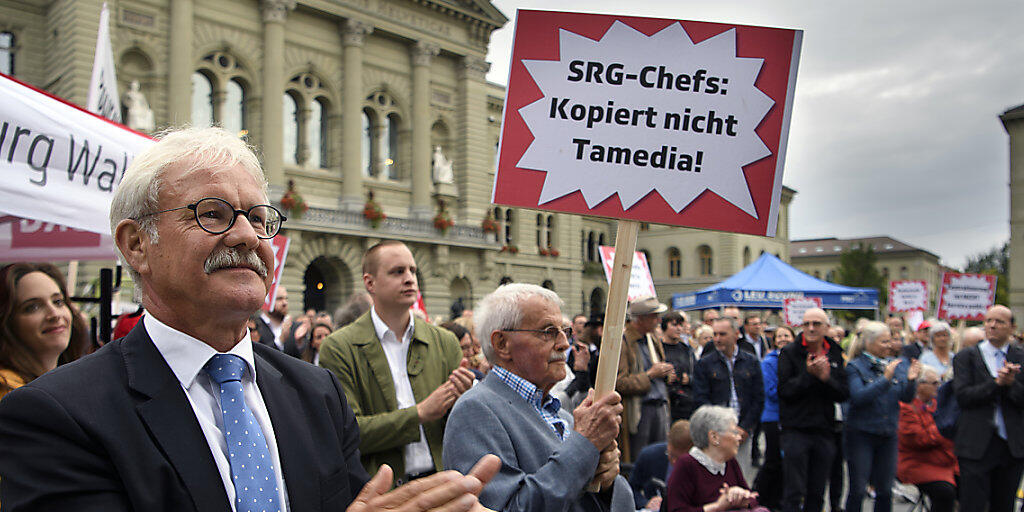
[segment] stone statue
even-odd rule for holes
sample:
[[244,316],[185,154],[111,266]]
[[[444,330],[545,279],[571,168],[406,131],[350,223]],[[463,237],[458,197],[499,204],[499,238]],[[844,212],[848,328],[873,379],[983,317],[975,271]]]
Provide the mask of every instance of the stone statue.
[[433,167],[433,178],[435,183],[445,183],[450,184],[454,182],[452,163],[442,152],[441,146],[435,146],[435,150],[432,157]]
[[140,84],[137,80],[133,80],[130,84],[129,90],[125,94],[123,100],[123,105],[126,112],[125,120],[128,127],[136,130],[145,131],[153,131],[155,128],[154,115],[145,97],[140,88]]

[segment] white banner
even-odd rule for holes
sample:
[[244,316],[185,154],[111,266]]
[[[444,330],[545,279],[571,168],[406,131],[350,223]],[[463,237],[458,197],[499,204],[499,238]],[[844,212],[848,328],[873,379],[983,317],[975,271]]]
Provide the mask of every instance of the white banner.
[[0,138],[0,204],[6,212],[16,216],[109,235],[109,204],[113,194],[133,156],[153,143],[152,139],[4,75],[0,76]]
[[108,6],[104,2],[101,12],[91,80],[87,103],[87,110],[117,122],[122,122],[121,113],[109,28],[109,13]]

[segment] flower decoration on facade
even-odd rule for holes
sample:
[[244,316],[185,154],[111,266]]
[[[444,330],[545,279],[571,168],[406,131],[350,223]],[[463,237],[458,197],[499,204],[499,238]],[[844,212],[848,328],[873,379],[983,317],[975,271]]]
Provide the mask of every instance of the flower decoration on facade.
[[374,200],[374,195],[372,191],[369,191],[367,197],[367,201],[364,206],[363,215],[370,222],[372,229],[377,229],[381,223],[386,217],[379,203]]
[[546,247],[539,247],[538,251],[539,255],[544,256],[558,257],[561,254],[558,250],[550,246]]
[[484,233],[497,233],[499,229],[498,223],[494,219],[492,210],[488,210],[486,215],[481,224],[481,227]]
[[308,206],[302,197],[295,188],[294,180],[289,179],[287,184],[287,188],[280,201],[282,207],[289,212],[290,216],[297,218],[301,218],[304,213],[308,210]]
[[454,226],[455,222],[447,211],[445,202],[442,200],[438,200],[438,212],[433,219],[433,226],[441,232],[443,236],[446,233],[450,227]]
[[517,254],[518,252],[518,248],[517,246],[512,244],[508,244],[508,245],[503,246],[500,252],[507,252],[511,254]]

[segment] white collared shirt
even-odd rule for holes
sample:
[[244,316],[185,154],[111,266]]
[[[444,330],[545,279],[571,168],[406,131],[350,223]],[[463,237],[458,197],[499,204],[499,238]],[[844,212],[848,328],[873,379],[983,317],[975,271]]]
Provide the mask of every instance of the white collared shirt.
[[[223,432],[223,418],[220,405],[220,388],[202,368],[218,352],[206,343],[170,327],[148,314],[143,317],[144,327],[156,347],[182,386],[209,446],[212,456],[222,480],[232,510],[235,511],[235,493],[225,438]],[[274,465],[274,472],[279,484],[279,503],[283,504],[283,510],[289,510],[290,506],[284,481],[276,438],[266,405],[256,383],[256,375],[252,345],[246,328],[242,340],[227,353],[239,356],[246,362],[247,371],[242,380],[243,391],[246,403],[261,427]]]
[[[410,313],[408,325],[400,342],[395,334],[383,321],[376,312],[374,307],[371,307],[371,317],[377,337],[380,341],[388,363],[395,389],[398,408],[402,409],[416,406],[416,401],[411,386],[407,370],[407,359],[412,337],[414,330],[414,319]],[[404,449],[405,470],[407,475],[412,475],[435,469],[434,463],[421,425],[419,426],[420,438],[418,442],[407,444]],[[398,479],[403,476],[397,475]]]

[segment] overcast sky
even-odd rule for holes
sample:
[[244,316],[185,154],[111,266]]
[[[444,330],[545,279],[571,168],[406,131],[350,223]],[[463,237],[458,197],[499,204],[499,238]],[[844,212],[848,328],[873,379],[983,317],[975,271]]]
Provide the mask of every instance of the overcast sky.
[[798,192],[791,206],[790,226],[792,239],[888,235],[940,255],[943,263],[959,268],[972,255],[1002,244],[1009,237],[1008,138],[997,115],[1024,102],[1024,3],[1020,0],[815,2],[811,1],[653,0],[498,0],[493,2],[511,21],[493,35],[488,58],[492,65],[488,80],[506,84],[516,9],[550,9],[769,26],[804,30],[784,183]]

